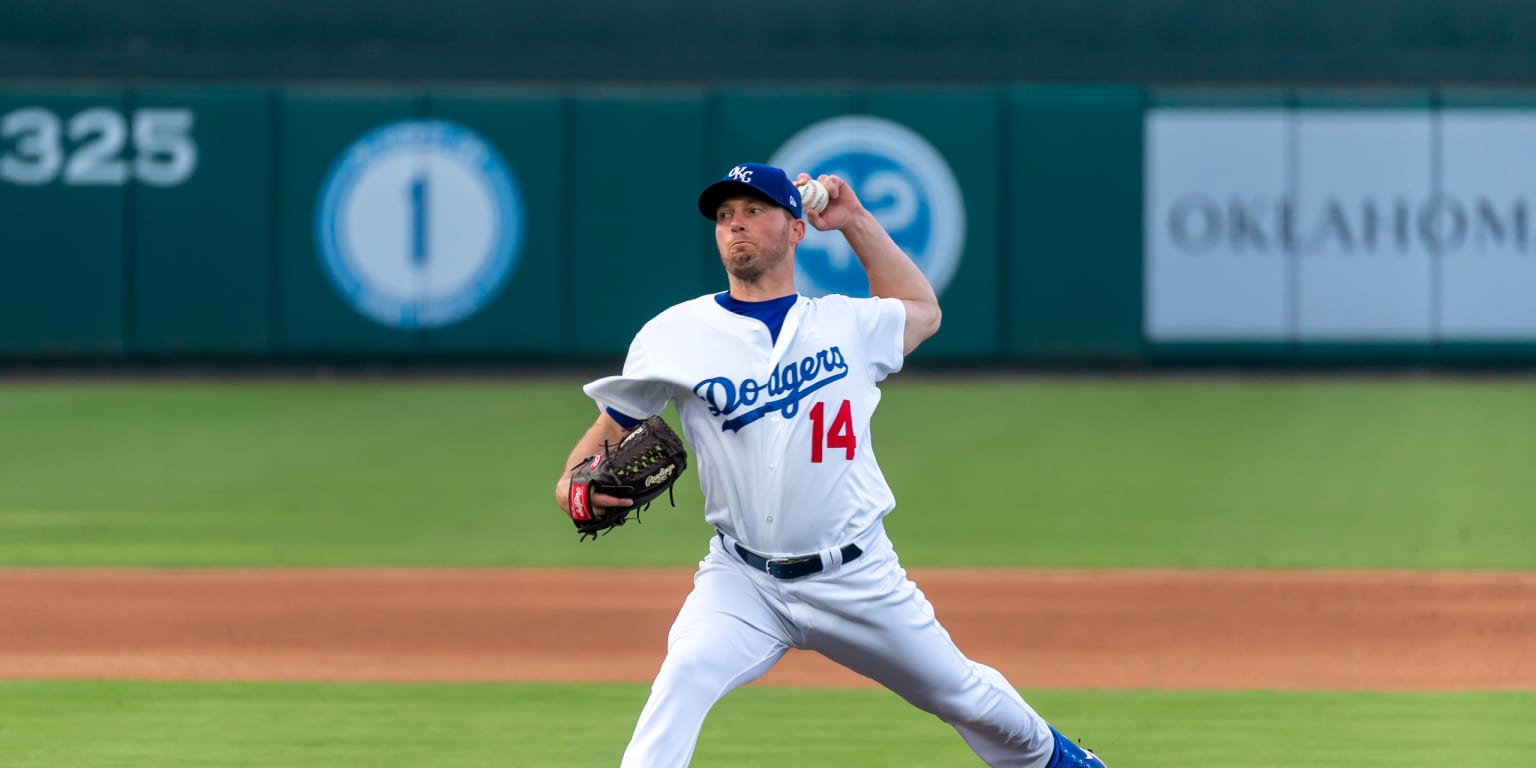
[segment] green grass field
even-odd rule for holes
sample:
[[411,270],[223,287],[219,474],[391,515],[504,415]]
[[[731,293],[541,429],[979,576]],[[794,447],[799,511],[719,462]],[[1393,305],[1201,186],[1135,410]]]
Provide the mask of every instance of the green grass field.
[[[1275,567],[1526,569],[1536,567],[1536,385],[1523,381],[1254,382],[1176,381],[904,380],[893,378],[875,423],[875,448],[900,501],[888,524],[907,564],[916,566]],[[691,565],[707,539],[695,480],[681,482],[678,509],[657,505],[621,538],[578,544],[551,493],[567,451],[596,414],[576,381],[6,384],[0,393],[0,566]]]
[[[901,503],[888,524],[908,566],[1497,569],[1536,569],[1536,384],[1520,381],[962,380],[895,378],[874,426],[876,449]],[[695,483],[684,481],[677,510],[661,505],[612,538],[580,545],[550,495],[566,451],[596,413],[574,381],[6,383],[0,389],[0,566],[692,566],[707,539]],[[282,684],[0,681],[0,768],[149,768],[235,766],[584,768],[615,765],[646,693],[644,686]],[[1527,765],[1536,761],[1536,693],[1032,691],[1016,680],[1043,715],[1104,754],[1114,768]],[[882,691],[748,688],[728,696],[710,715],[695,766],[948,766],[977,764],[951,730]]]
[[[616,765],[645,694],[643,685],[437,685],[432,686],[95,682],[56,683],[0,682],[0,749],[6,768],[271,768],[596,768]],[[1026,692],[1033,705],[1068,733],[1092,735],[1082,740],[1118,768],[1361,766],[1404,768],[1527,765],[1536,748],[1536,696],[1502,693],[1370,694],[1243,692]],[[693,764],[771,768],[787,765],[852,768],[940,768],[977,764],[953,730],[884,691],[747,688],[728,696],[710,713]]]

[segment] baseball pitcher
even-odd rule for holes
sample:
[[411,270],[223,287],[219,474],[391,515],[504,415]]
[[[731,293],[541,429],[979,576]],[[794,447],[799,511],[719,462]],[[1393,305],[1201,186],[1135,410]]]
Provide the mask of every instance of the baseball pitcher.
[[[681,768],[688,765],[706,715],[724,694],[763,675],[791,648],[809,649],[876,681],[951,725],[986,765],[1015,768],[1104,767],[1099,759],[1064,737],[1035,712],[999,672],[967,658],[954,644],[923,594],[908,578],[881,523],[896,503],[872,450],[871,420],[881,397],[879,382],[902,368],[904,357],[938,330],[942,313],[929,281],[867,210],[846,180],[829,175],[791,179],[779,168],[748,162],[702,189],[697,210],[712,222],[729,289],[676,304],[646,323],[633,339],[621,374],[598,379],[583,388],[599,407],[597,420],[574,446],[555,490],[556,500],[585,534],[597,519],[623,520],[635,505],[634,491],[652,477],[651,490],[676,478],[685,462],[674,447],[631,448],[626,455],[652,455],[653,461],[605,458],[636,433],[665,432],[652,418],[674,404],[705,501],[705,519],[716,528],[690,594],[670,629],[666,655],[622,761],[623,768]],[[808,225],[842,234],[867,273],[872,298],[799,296],[794,281],[794,255]],[[613,462],[633,467],[630,480],[602,483],[595,476]]]

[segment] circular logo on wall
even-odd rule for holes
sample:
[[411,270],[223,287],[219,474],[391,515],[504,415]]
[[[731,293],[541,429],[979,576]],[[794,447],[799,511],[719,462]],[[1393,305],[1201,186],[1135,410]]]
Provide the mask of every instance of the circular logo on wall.
[[[927,140],[907,127],[879,117],[845,116],[818,122],[793,135],[772,157],[770,163],[791,173],[835,174],[849,181],[864,204],[928,278],[941,295],[959,265],[965,237],[965,209],[958,184],[946,160]],[[842,294],[854,296],[869,296],[867,278],[854,253],[840,234],[807,228],[807,236],[796,251],[796,276],[799,289],[807,295]]]
[[316,213],[316,235],[324,269],[337,290],[362,314],[383,325],[403,329],[439,327],[456,322],[482,309],[500,290],[515,268],[522,237],[523,204],[517,181],[496,151],[468,128],[443,120],[406,120],[385,125],[363,136],[344,151],[324,180]]

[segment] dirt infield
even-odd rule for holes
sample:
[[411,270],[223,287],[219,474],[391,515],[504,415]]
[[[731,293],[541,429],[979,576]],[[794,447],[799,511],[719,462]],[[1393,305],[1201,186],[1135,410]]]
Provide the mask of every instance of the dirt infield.
[[[662,657],[667,626],[691,585],[689,571],[492,570],[106,571],[0,570],[0,678],[462,681],[649,681]],[[970,656],[999,668],[1020,688],[1305,689],[1366,690],[1536,689],[1536,573],[1307,573],[1172,571],[933,571],[911,572],[958,643]],[[808,653],[793,652],[760,682],[779,685],[861,686],[870,682]]]

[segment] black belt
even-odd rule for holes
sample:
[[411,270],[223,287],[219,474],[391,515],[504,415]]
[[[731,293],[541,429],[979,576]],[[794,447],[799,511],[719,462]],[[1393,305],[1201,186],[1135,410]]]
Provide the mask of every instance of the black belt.
[[[742,560],[757,570],[763,571],[775,578],[786,580],[795,579],[822,571],[823,563],[820,554],[793,558],[769,558],[751,551],[735,543],[734,548]],[[840,549],[844,563],[852,562],[862,555],[862,551],[856,544],[847,544]]]

